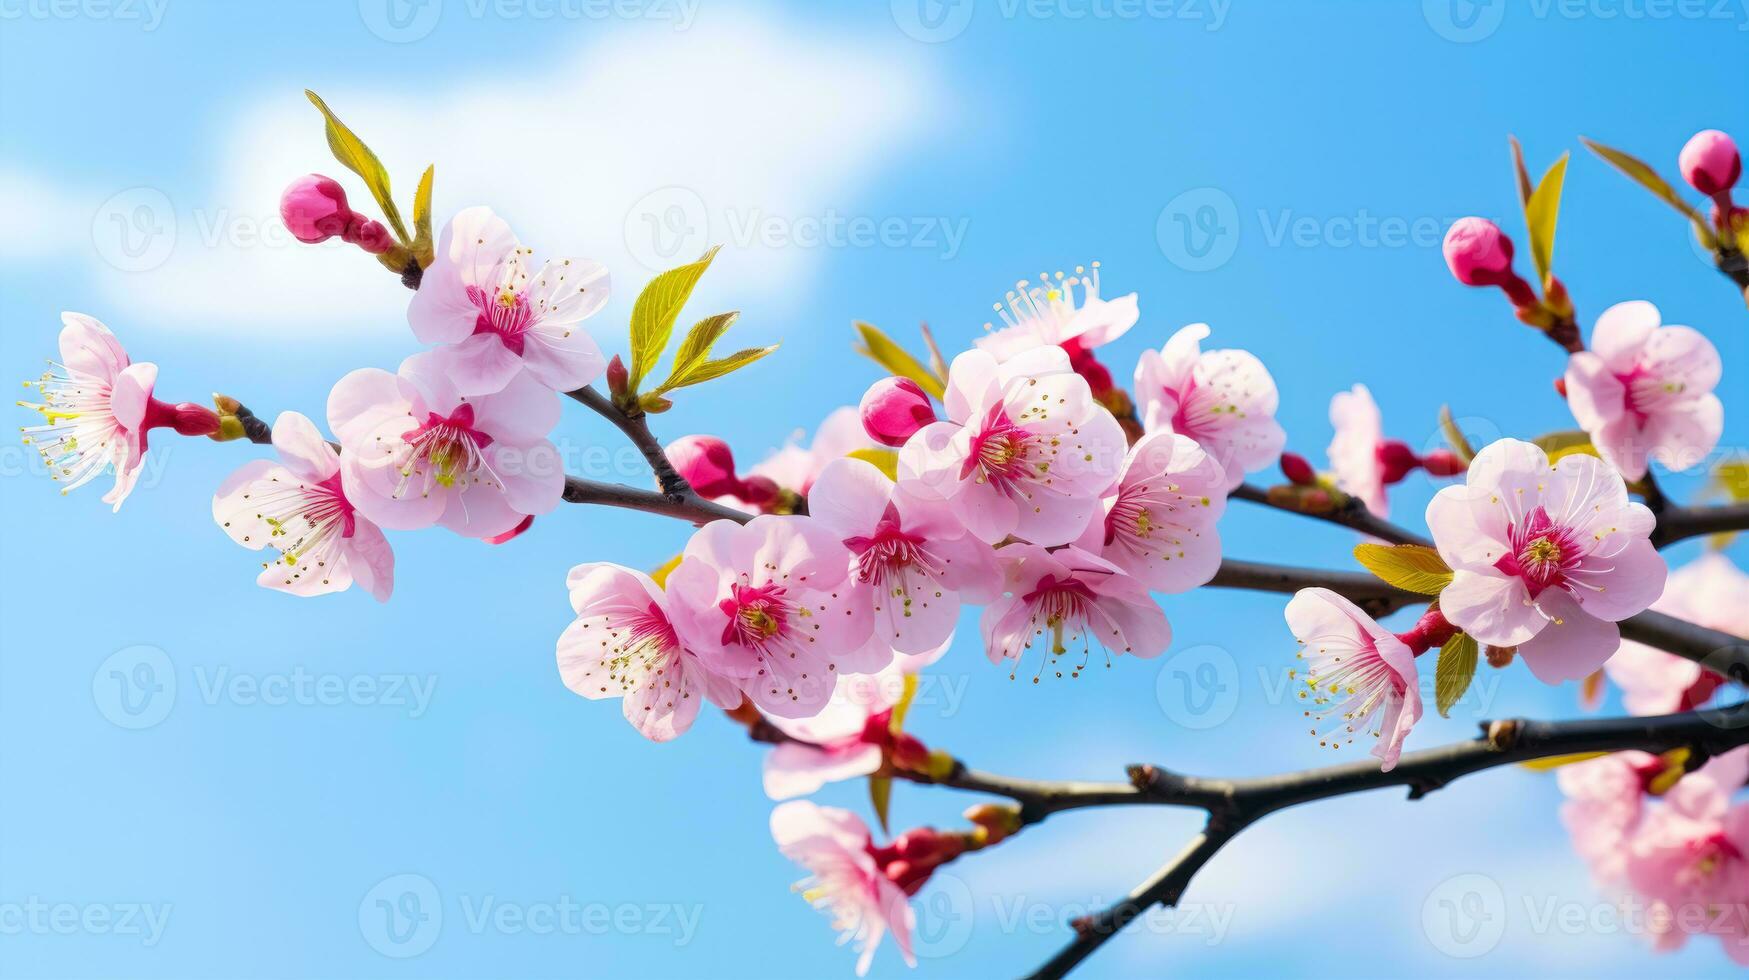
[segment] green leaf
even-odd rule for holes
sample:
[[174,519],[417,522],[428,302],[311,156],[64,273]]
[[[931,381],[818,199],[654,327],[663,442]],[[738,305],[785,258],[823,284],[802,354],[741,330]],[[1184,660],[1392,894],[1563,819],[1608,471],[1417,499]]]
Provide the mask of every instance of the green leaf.
[[1441,717],[1449,717],[1449,710],[1464,694],[1471,684],[1476,670],[1479,650],[1477,642],[1466,633],[1457,632],[1441,647],[1436,666],[1436,707]]
[[699,260],[661,273],[648,283],[636,299],[631,317],[630,340],[633,361],[629,381],[629,391],[637,392],[639,384],[660,359],[666,348],[679,312],[720,248],[714,245]]
[[422,176],[416,189],[413,207],[415,236],[412,249],[421,268],[428,267],[434,260],[434,241],[432,225],[431,200],[435,165],[428,167]]
[[1520,198],[1521,208],[1527,206],[1533,191],[1533,187],[1524,162],[1522,147],[1516,136],[1509,136],[1509,141],[1512,153],[1516,180]]
[[858,321],[854,324],[863,344],[855,349],[894,375],[911,379],[937,400],[945,396],[945,386],[941,379],[921,362],[877,328],[870,324]]
[[1438,595],[1452,580],[1452,572],[1434,548],[1418,545],[1388,545],[1372,543],[1363,543],[1355,547],[1354,554],[1357,560],[1380,579],[1398,588],[1424,595]]
[[679,386],[680,381],[707,359],[713,346],[736,321],[739,315],[737,311],[714,315],[698,321],[689,331],[676,353],[668,378],[656,391],[660,392]]
[[1599,456],[1598,452],[1587,433],[1577,430],[1563,430],[1536,437],[1531,442],[1544,450],[1552,464],[1565,457],[1580,454]]
[[895,735],[903,731],[903,724],[910,706],[916,695],[919,685],[917,674],[905,674],[900,697],[893,707],[889,723],[889,730]]
[[871,802],[883,833],[889,832],[888,817],[892,787],[892,778],[885,776],[869,776],[869,787]]
[[325,119],[327,141],[336,159],[361,177],[382,210],[386,219],[403,245],[409,244],[409,236],[400,214],[391,197],[389,175],[373,151],[334,115],[325,102],[312,91],[306,89],[306,96],[321,112]]
[[719,359],[706,361],[696,366],[683,378],[664,383],[663,390],[691,386],[723,376],[740,369],[760,359],[778,349],[778,344],[768,346],[744,349]]
[[1449,405],[1442,405],[1439,415],[1440,427],[1453,452],[1467,464],[1475,458],[1475,451],[1456,423]]
[[873,465],[891,480],[897,481],[897,453],[892,449],[873,447],[867,447],[854,450],[847,454],[848,458],[858,459]]
[[1696,228],[1698,234],[1709,249],[1717,249],[1717,241],[1701,214],[1678,194],[1672,186],[1644,162],[1626,153],[1582,137],[1581,142],[1624,174],[1685,215]]
[[684,556],[677,554],[649,573],[651,578],[659,587],[664,587],[668,577],[680,564]]
[[1546,289],[1552,269],[1552,255],[1555,239],[1560,202],[1569,154],[1564,152],[1545,174],[1524,205],[1525,215],[1532,255],[1538,275],[1538,283]]
[[1601,757],[1610,753],[1604,752],[1584,752],[1571,754],[1541,758],[1519,763],[1520,767],[1535,771],[1550,771],[1565,766]]

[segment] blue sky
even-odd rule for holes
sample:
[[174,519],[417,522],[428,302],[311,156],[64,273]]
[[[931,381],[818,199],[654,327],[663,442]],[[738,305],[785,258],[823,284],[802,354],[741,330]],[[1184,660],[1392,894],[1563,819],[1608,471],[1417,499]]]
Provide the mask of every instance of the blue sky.
[[[1749,133],[1740,92],[1749,17],[1741,4],[1362,2],[988,0],[854,5],[343,0],[264,6],[184,0],[0,0],[0,202],[8,217],[0,358],[20,379],[40,372],[64,308],[96,314],[160,369],[160,395],[195,400],[222,389],[264,413],[319,413],[334,378],[409,353],[404,289],[355,253],[287,244],[274,219],[278,187],[310,170],[337,174],[301,89],[315,88],[380,152],[405,200],[421,167],[436,163],[438,214],[490,203],[542,252],[599,257],[614,271],[615,300],[590,324],[607,349],[622,349],[629,301],[652,268],[714,240],[728,244],[691,310],[742,309],[742,340],[784,343],[765,363],[680,400],[659,431],[719,433],[749,462],[858,396],[876,372],[848,352],[852,318],[966,344],[1013,279],[1099,259],[1109,291],[1140,291],[1142,322],[1107,358],[1119,374],[1179,326],[1199,320],[1272,366],[1292,447],[1321,458],[1331,393],[1367,382],[1396,437],[1427,445],[1446,402],[1479,433],[1530,435],[1571,425],[1551,387],[1559,352],[1511,319],[1499,297],[1453,285],[1437,252],[1445,224],[1472,212],[1517,222],[1505,137],[1516,132],[1536,169],[1573,149],[1555,263],[1587,324],[1610,303],[1644,297],[1714,339],[1727,365],[1721,398],[1745,405],[1743,305],[1687,244],[1680,220],[1578,147],[1580,134],[1630,149],[1670,172],[1683,141],[1701,127]],[[717,717],[665,747],[644,742],[609,703],[583,702],[559,684],[551,645],[569,618],[562,577],[579,560],[655,566],[683,545],[684,528],[640,515],[567,507],[499,549],[434,532],[396,535],[398,588],[385,607],[359,594],[300,601],[253,586],[254,562],[211,523],[207,496],[254,448],[164,439],[137,494],[113,516],[94,487],[63,500],[20,446],[5,451],[0,680],[0,967],[14,976],[848,976],[854,958],[788,887],[799,874],[769,844],[757,749]],[[1725,975],[1730,964],[1712,942],[1660,959],[1612,924],[1557,823],[1551,778],[1502,770],[1409,804],[1383,793],[1273,816],[1218,856],[1189,891],[1186,910],[1113,941],[1085,975]],[[1010,683],[965,628],[913,716],[916,733],[985,769],[1045,777],[1116,778],[1134,760],[1218,774],[1265,773],[1324,760],[1279,692],[1292,649],[1276,597],[1212,592],[1163,599],[1177,635],[1173,652],[1057,684]],[[1182,844],[1192,813],[1110,811],[1062,816],[949,868],[919,898],[930,975],[1016,975],[1063,943],[1063,919],[1116,899]],[[1232,556],[1347,567],[1352,535],[1236,504],[1221,528]],[[1574,691],[1542,687],[1520,666],[1481,675],[1469,702],[1415,730],[1411,747],[1467,736],[1483,716],[1577,714]],[[604,424],[569,406],[562,443],[594,477],[641,481]],[[1454,946],[1440,903],[1473,892],[1498,903],[1498,940]],[[967,797],[901,785],[896,823],[951,823]],[[1397,515],[1412,524],[1434,487],[1416,476],[1396,494]],[[1214,669],[1222,684],[1192,706],[1181,684]],[[160,685],[120,702],[117,674]],[[859,787],[838,786],[824,800],[862,809]],[[1741,447],[1749,431],[1728,411],[1724,446]],[[874,973],[905,972],[887,949]]]

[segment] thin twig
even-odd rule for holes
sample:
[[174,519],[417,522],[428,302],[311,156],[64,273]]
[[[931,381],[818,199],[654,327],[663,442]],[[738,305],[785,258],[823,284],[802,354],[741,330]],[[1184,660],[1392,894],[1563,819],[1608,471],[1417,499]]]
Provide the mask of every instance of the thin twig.
[[593,388],[587,386],[565,393],[570,397],[585,405],[621,430],[644,457],[656,479],[658,489],[676,505],[699,499],[687,482],[674,468],[660,443],[648,427],[646,415],[641,412],[630,414],[623,411]]
[[1425,545],[1432,544],[1426,538],[1374,515],[1357,500],[1352,499],[1345,505],[1324,513],[1304,511],[1284,506],[1270,500],[1266,491],[1254,485],[1243,483],[1232,492],[1231,497],[1343,526],[1390,543]]

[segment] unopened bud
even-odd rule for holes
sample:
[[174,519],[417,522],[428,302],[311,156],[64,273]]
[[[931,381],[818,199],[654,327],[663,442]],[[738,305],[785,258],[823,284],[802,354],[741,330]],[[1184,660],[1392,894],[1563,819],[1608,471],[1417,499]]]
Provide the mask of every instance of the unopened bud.
[[1421,459],[1421,466],[1431,475],[1437,477],[1451,477],[1464,473],[1467,469],[1467,464],[1453,450],[1437,449],[1425,454]]
[[610,392],[614,397],[616,401],[625,395],[629,386],[629,372],[620,356],[616,353],[609,362],[606,371],[606,377]]
[[1700,193],[1713,197],[1731,190],[1741,175],[1741,158],[1737,147],[1731,137],[1722,131],[1710,129],[1695,134],[1684,146],[1679,157],[1679,168],[1684,179]]
[[1303,456],[1294,453],[1284,452],[1280,459],[1280,466],[1283,473],[1290,482],[1298,486],[1311,486],[1316,484],[1317,476],[1312,466]]
[[902,447],[912,434],[937,420],[929,397],[917,383],[908,378],[888,377],[874,383],[863,396],[859,408],[862,425],[869,436],[885,446]]
[[732,452],[727,444],[718,438],[702,435],[688,435],[675,440],[665,447],[665,454],[678,473],[700,494],[707,497],[738,495],[742,484],[736,477]]
[[309,244],[319,243],[344,232],[353,215],[341,184],[331,178],[316,174],[310,174],[294,180],[282,194],[280,213],[285,226],[299,241]]
[[1492,222],[1480,217],[1466,217],[1454,223],[1448,231],[1443,243],[1443,253],[1451,273],[1461,283],[1473,286],[1499,286],[1507,292],[1515,307],[1523,308],[1537,304],[1534,290],[1511,269],[1514,251],[1513,242]]
[[1411,472],[1421,465],[1421,460],[1407,444],[1397,440],[1387,440],[1378,444],[1375,450],[1375,457],[1381,468],[1383,482],[1387,485],[1393,485],[1400,482]]

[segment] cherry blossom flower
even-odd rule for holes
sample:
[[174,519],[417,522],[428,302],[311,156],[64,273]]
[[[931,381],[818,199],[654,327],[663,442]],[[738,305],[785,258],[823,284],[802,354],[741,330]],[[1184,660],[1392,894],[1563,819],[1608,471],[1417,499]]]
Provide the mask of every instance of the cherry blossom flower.
[[435,363],[435,351],[408,357],[396,375],[379,369],[361,369],[344,376],[331,392],[328,405],[329,426],[342,444],[342,482],[347,497],[361,513],[387,529],[408,530],[438,524],[469,537],[490,538],[515,528],[526,516],[547,513],[560,502],[565,476],[554,445],[545,438],[560,417],[557,396],[526,374],[517,376],[498,393],[469,397],[460,395]]
[[426,269],[408,310],[409,321],[419,341],[439,345],[440,366],[460,394],[471,397],[503,390],[523,367],[549,390],[570,391],[588,384],[602,373],[606,364],[598,345],[578,323],[601,309],[609,297],[609,276],[603,265],[588,259],[551,259],[534,271],[531,249],[522,247],[506,223],[486,207],[473,207],[458,213],[441,233],[434,263]]
[[620,698],[625,718],[644,736],[656,742],[671,740],[689,730],[704,699],[728,710],[742,703],[739,685],[713,672],[682,643],[670,617],[668,596],[647,574],[608,563],[584,563],[572,568],[566,580],[576,618],[557,640],[557,660],[561,676],[568,689],[589,699]]
[[1381,760],[1381,771],[1390,771],[1398,761],[1406,737],[1423,714],[1415,657],[1409,646],[1344,597],[1323,587],[1300,590],[1285,608],[1286,623],[1302,647],[1298,657],[1307,663],[1299,698],[1307,706],[1305,715],[1316,722],[1337,719],[1323,731],[1311,729],[1321,744],[1334,748],[1353,743],[1354,734],[1365,733],[1378,739],[1371,753]]
[[828,783],[876,773],[889,753],[900,750],[901,741],[914,762],[923,762],[928,750],[912,736],[892,733],[891,725],[894,709],[903,696],[908,679],[946,652],[950,639],[926,654],[900,656],[875,675],[840,673],[830,702],[811,718],[790,719],[778,717],[769,719],[774,726],[798,741],[780,743],[766,757],[762,774],[765,791],[772,799],[784,799],[813,793]]
[[1079,646],[1081,661],[1068,669],[1074,677],[1088,665],[1094,645],[1112,653],[1126,653],[1145,658],[1157,657],[1169,646],[1171,631],[1164,613],[1152,600],[1144,586],[1110,562],[1072,546],[1050,551],[1033,544],[1011,544],[996,552],[1005,575],[1005,596],[987,605],[980,621],[987,654],[992,662],[1019,661],[1037,638],[1049,636],[1035,684],[1046,666],[1055,666],[1059,658]]
[[[1721,678],[1696,663],[1633,641],[1624,641],[1619,651],[1604,666],[1611,680],[1624,691],[1624,706],[1633,714],[1662,714],[1691,709],[1705,703],[1721,684]],[[1662,595],[1650,608],[1707,627],[1749,639],[1749,578],[1722,554],[1707,554],[1670,574]]]
[[1098,509],[1100,495],[1112,484],[1127,450],[1126,437],[1112,414],[1093,399],[1086,381],[1069,370],[1069,357],[1058,347],[1045,347],[1025,352],[1001,364],[985,351],[963,352],[952,364],[945,400],[948,419],[923,428],[906,443],[899,456],[900,484],[907,492],[926,499],[944,500],[971,534],[994,545],[1014,534],[1038,545],[1059,545],[1078,538]]
[[1389,506],[1386,491],[1386,468],[1380,457],[1379,448],[1384,442],[1382,415],[1367,386],[1356,384],[1350,392],[1340,392],[1332,398],[1329,413],[1335,434],[1327,452],[1339,489],[1362,502],[1370,512],[1381,517],[1388,516]]
[[1661,326],[1658,308],[1641,300],[1613,305],[1599,317],[1591,339],[1591,350],[1571,354],[1565,377],[1566,398],[1576,420],[1590,436],[1599,453],[1631,481],[1643,478],[1650,457],[1677,471],[1694,466],[1717,445],[1723,426],[1723,405],[1713,391],[1721,376],[1721,360],[1715,347],[1699,332],[1684,326]]
[[157,374],[156,364],[131,362],[124,348],[106,326],[91,316],[70,312],[61,314],[64,325],[59,338],[61,361],[37,380],[25,384],[37,388],[42,403],[17,403],[42,415],[44,424],[21,428],[26,442],[36,446],[54,479],[64,483],[63,495],[114,469],[115,485],[102,499],[117,511],[137,482],[146,449],[147,418]]
[[806,448],[801,447],[802,430],[797,430],[784,447],[752,467],[748,472],[749,478],[763,478],[780,487],[805,496],[827,464],[858,450],[882,448],[863,430],[859,412],[855,407],[844,406],[833,411],[823,420]]
[[889,879],[871,851],[874,846],[866,824],[850,812],[793,799],[774,808],[770,821],[773,837],[783,855],[806,869],[810,876],[794,886],[810,904],[830,916],[844,943],[852,943],[859,954],[857,976],[865,975],[881,940],[889,931],[908,965],[915,965],[911,937],[916,921],[905,890]]
[[1274,417],[1279,401],[1276,385],[1263,363],[1247,351],[1232,349],[1201,351],[1200,342],[1211,334],[1206,324],[1193,324],[1178,331],[1160,351],[1144,351],[1135,370],[1135,389],[1146,430],[1171,432],[1191,437],[1227,469],[1229,489],[1241,483],[1245,473],[1273,464],[1280,456],[1287,436]]
[[1216,522],[1224,511],[1227,494],[1225,470],[1192,439],[1169,433],[1154,433],[1143,437],[1132,447],[1115,486],[1105,495],[1103,519],[1094,520],[1076,543],[1079,547],[1108,561],[1153,591],[1182,593],[1207,583],[1219,568],[1221,554]]
[[833,534],[812,518],[762,515],[743,525],[727,520],[712,521],[693,535],[666,584],[674,621],[682,641],[713,672],[736,679],[755,704],[771,715],[806,718],[818,712],[830,699],[838,672],[874,673],[891,661],[891,648],[869,642],[874,626],[871,589],[851,580],[849,553]]
[[283,412],[273,424],[272,442],[280,461],[256,460],[236,470],[221,486],[211,501],[214,519],[234,541],[255,551],[272,546],[282,557],[264,565],[257,581],[261,586],[305,597],[347,590],[355,582],[380,601],[387,601],[393,587],[393,551],[378,526],[360,515],[343,490],[340,456],[307,417],[295,412]]
[[870,437],[884,446],[901,447],[915,432],[937,420],[929,397],[919,384],[909,378],[889,377],[875,382],[866,392],[858,407],[864,430]]
[[1627,840],[1637,827],[1645,807],[1648,781],[1669,768],[1662,758],[1642,751],[1624,751],[1566,765],[1557,770],[1558,785],[1567,798],[1559,812],[1577,852],[1587,863],[1598,886],[1608,888],[1621,882],[1625,873]]
[[[1138,321],[1139,312],[1135,293],[1108,300],[1100,297],[1100,263],[1093,262],[1090,270],[1077,265],[1071,277],[1058,272],[1054,278],[1041,272],[1036,285],[1022,279],[1006,294],[1004,303],[993,304],[1005,326],[977,339],[976,346],[992,355],[1000,362],[1031,349],[1051,345],[1073,348],[1071,353],[1094,349],[1118,339]],[[993,325],[986,323],[984,328],[990,332]]]
[[1568,455],[1552,466],[1543,450],[1533,444],[1507,439],[1490,444],[1469,465],[1466,485],[1443,488],[1429,505],[1426,518],[1441,556],[1454,571],[1453,581],[1441,592],[1440,605],[1447,619],[1482,643],[1498,647],[1516,646],[1531,671],[1546,683],[1581,679],[1603,664],[1620,646],[1617,622],[1646,609],[1663,590],[1667,566],[1648,540],[1655,519],[1644,505],[1629,501],[1622,478],[1598,458],[1585,454]]
[[872,640],[904,653],[921,653],[936,647],[954,632],[963,598],[975,603],[987,602],[997,594],[1000,578],[991,546],[967,534],[945,502],[919,498],[902,491],[873,465],[860,459],[847,458],[829,462],[809,492],[810,518],[841,540],[849,555],[854,581],[870,588],[876,625]]
[[1676,911],[1674,928],[1659,938],[1665,948],[1679,945],[1691,927],[1720,936],[1728,954],[1738,963],[1749,963],[1749,935],[1745,935],[1740,915],[1705,916],[1705,922],[1693,923],[1693,910],[1735,909],[1749,894],[1749,803],[1731,804],[1729,788],[1699,772],[1681,779],[1664,797],[1662,805],[1650,810],[1629,843],[1625,864],[1627,880],[1635,891]]

